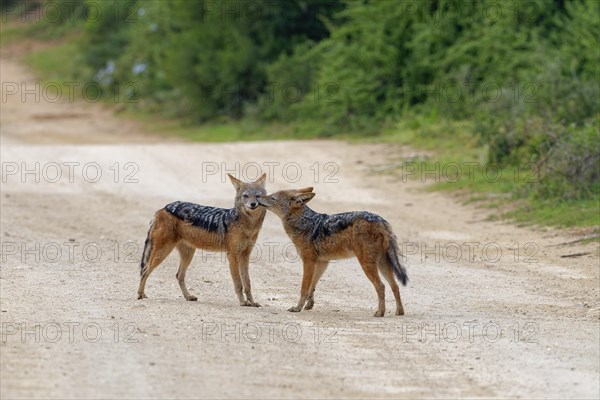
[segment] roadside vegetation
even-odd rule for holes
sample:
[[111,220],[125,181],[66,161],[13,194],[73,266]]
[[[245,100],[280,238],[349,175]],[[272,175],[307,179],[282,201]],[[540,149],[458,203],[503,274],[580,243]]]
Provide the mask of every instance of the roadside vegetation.
[[[420,178],[423,171],[436,171],[434,190],[459,191],[466,200],[498,209],[498,217],[508,217],[521,222],[566,227],[599,227],[600,214],[600,2],[593,0],[472,1],[468,0],[377,1],[311,0],[268,1],[186,1],[84,0],[36,1],[3,0],[2,43],[30,38],[60,41],[57,46],[28,54],[25,59],[45,80],[87,82],[92,94],[109,102],[117,100],[126,113],[147,121],[155,129],[201,141],[218,141],[333,137],[405,144],[428,151],[432,156],[397,163],[398,172]],[[35,23],[20,24],[23,14]]]

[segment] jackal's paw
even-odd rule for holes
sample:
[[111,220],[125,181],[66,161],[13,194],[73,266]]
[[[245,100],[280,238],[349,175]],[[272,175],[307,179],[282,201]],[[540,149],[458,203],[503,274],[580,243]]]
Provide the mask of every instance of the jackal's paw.
[[147,294],[146,296],[143,292],[142,294],[138,294],[138,300],[145,298],[147,298]]
[[376,317],[383,317],[385,312],[380,310],[377,310],[373,315]]
[[254,307],[261,307],[261,305],[259,303],[250,301],[249,300],[245,300],[242,304],[241,302],[241,306]]
[[295,307],[291,307],[286,311],[293,312],[300,312],[302,308],[297,306],[293,306]]
[[309,310],[313,309],[314,303],[314,301],[310,301],[310,299],[305,306],[304,309],[305,310]]
[[189,301],[196,301],[198,300],[196,296],[190,295],[186,297],[186,300]]
[[398,316],[404,315],[404,310],[402,309],[397,309],[395,314]]

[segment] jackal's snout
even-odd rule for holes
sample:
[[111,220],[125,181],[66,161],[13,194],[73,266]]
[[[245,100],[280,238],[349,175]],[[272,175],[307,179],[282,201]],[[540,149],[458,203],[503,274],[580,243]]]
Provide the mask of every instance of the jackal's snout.
[[248,206],[249,209],[254,210],[257,208],[258,208],[259,204],[260,195],[259,195],[254,199],[249,201],[247,206]]
[[269,195],[265,195],[267,196],[262,196],[259,198],[257,198],[257,201],[259,206],[269,207],[272,205],[271,196]]
[[250,188],[252,189],[245,190],[242,196],[242,202],[244,206],[248,210],[252,211],[256,210],[259,206],[259,202],[262,196],[264,196],[267,192],[262,188],[254,189]]
[[262,196],[262,194],[250,193],[242,195],[241,202],[243,206],[247,211],[251,212],[256,211],[259,207],[258,199]]
[[259,204],[281,217],[284,217],[299,210],[311,199],[315,196],[315,194],[312,187],[308,187],[301,189],[281,190],[268,195],[263,196],[258,199]]

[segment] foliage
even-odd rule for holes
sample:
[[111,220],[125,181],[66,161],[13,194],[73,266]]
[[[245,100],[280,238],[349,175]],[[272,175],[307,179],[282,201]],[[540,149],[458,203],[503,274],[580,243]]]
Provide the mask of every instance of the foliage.
[[[82,10],[79,21],[55,20],[56,32],[78,23],[82,32],[76,57],[71,60],[82,79],[95,81],[110,93],[121,92],[138,100],[132,106],[196,122],[218,123],[231,118],[310,125],[310,131],[323,136],[352,131],[375,135],[406,120],[469,121],[473,142],[487,149],[487,161],[505,168],[526,166],[537,171],[538,183],[515,190],[520,196],[548,196],[568,200],[597,196],[599,183],[600,75],[600,3],[596,0],[480,0],[379,0],[288,0],[277,2],[269,0],[183,0],[142,2],[134,0],[70,1]],[[91,10],[100,8],[101,15],[90,16]]]

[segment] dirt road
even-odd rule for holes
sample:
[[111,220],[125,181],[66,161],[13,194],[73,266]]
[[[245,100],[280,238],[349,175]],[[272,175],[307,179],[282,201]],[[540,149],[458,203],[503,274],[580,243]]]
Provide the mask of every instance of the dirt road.
[[[409,155],[410,150],[387,145],[356,145],[332,141],[207,144],[166,141],[148,135],[134,122],[122,120],[96,104],[35,100],[31,95],[22,102],[20,94],[3,97],[0,129],[2,172],[1,209],[2,266],[0,270],[1,398],[319,398],[512,397],[597,398],[599,394],[599,334],[600,302],[598,258],[594,245],[574,243],[580,235],[548,229],[520,228],[510,224],[485,220],[491,211],[463,205],[446,195],[424,192],[419,181],[377,172]],[[254,298],[264,306],[257,309],[238,306],[224,256],[197,252],[186,279],[198,302],[185,302],[175,279],[178,259],[175,253],[150,277],[145,301],[136,300],[141,249],[153,211],[176,199],[226,207],[231,206],[234,192],[224,173],[233,172],[245,179],[256,177],[259,170],[269,173],[269,189],[314,185],[317,195],[310,205],[320,212],[334,212],[365,209],[379,213],[391,222],[408,256],[409,285],[401,290],[407,315],[393,317],[393,299],[388,288],[386,318],[371,317],[376,304],[376,293],[354,259],[331,264],[317,290],[315,309],[293,314],[285,310],[297,301],[302,269],[277,217],[268,213],[251,265]],[[30,73],[8,56],[0,61],[4,96],[5,83],[36,83]],[[591,252],[579,257],[560,257]]]

